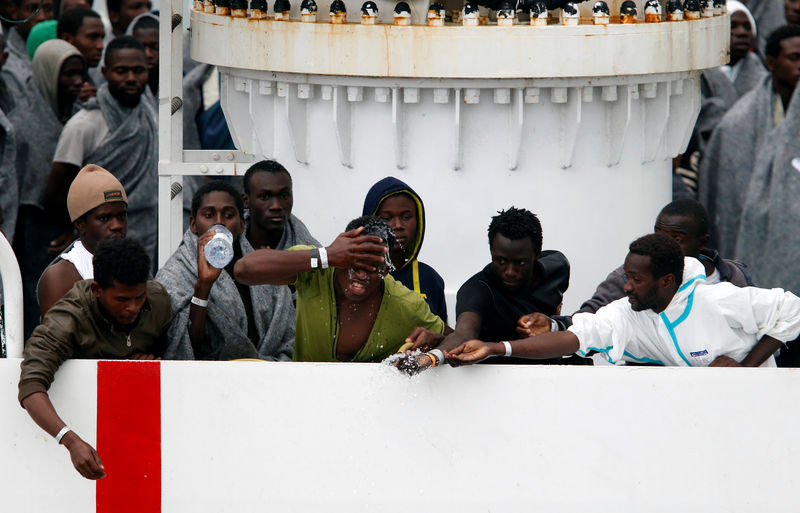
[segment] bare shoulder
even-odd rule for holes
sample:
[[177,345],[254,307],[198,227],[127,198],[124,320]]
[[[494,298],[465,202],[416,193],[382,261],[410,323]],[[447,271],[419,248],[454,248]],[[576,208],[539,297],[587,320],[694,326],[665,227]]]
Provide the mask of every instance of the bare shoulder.
[[47,289],[54,288],[63,289],[64,293],[70,289],[75,282],[83,280],[75,267],[71,262],[64,260],[60,260],[46,268],[41,277],[39,284],[39,293],[41,294],[46,287]]
[[37,289],[40,307],[42,315],[46,313],[54,303],[63,297],[73,286],[78,281],[82,279],[76,268],[72,263],[65,260],[60,260],[46,268],[40,279]]

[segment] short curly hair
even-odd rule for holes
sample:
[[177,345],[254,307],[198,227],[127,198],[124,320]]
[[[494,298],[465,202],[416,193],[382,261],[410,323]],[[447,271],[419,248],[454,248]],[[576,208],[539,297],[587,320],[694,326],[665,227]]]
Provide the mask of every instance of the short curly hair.
[[128,35],[121,35],[112,40],[105,48],[103,64],[109,69],[111,66],[114,52],[119,50],[130,49],[138,50],[143,54],[145,54],[144,46],[136,39],[132,36]]
[[513,206],[506,210],[499,211],[497,216],[493,216],[488,229],[488,236],[490,247],[496,235],[500,234],[509,239],[513,240],[517,240],[525,238],[530,238],[536,255],[541,254],[543,237],[541,224],[537,216],[531,212],[525,209],[518,209]]
[[101,19],[101,16],[96,12],[91,9],[82,7],[78,7],[69,10],[64,13],[58,18],[57,27],[57,38],[61,39],[63,34],[68,34],[74,37],[83,25],[85,18],[92,18]]
[[786,39],[797,37],[800,37],[800,26],[794,25],[784,25],[775,29],[767,36],[765,48],[765,56],[776,58],[780,55],[781,49],[781,42]]
[[678,244],[672,237],[658,233],[643,236],[637,239],[630,244],[629,249],[630,253],[642,256],[646,256],[650,257],[651,267],[651,272],[654,278],[659,278],[668,274],[673,274],[677,285],[682,283],[684,264],[684,256],[681,248]]
[[709,230],[708,215],[704,206],[696,200],[688,198],[683,198],[674,201],[666,205],[659,214],[659,216],[675,216],[688,217],[695,222],[696,234],[701,236],[707,234]]
[[244,203],[241,195],[237,189],[227,181],[219,180],[215,180],[204,184],[197,190],[193,196],[191,206],[191,217],[196,217],[204,197],[213,192],[227,192],[233,199],[239,212],[241,218],[244,214]]
[[244,192],[249,195],[250,193],[250,182],[253,175],[259,172],[280,173],[284,173],[289,177],[290,183],[292,180],[291,175],[285,167],[276,160],[262,160],[252,165],[245,173],[243,181]]
[[150,276],[150,258],[140,243],[133,239],[127,238],[120,239],[110,239],[102,241],[98,245],[93,258],[94,280],[104,289],[112,287],[115,281],[128,286],[141,284],[146,282]]
[[362,235],[371,235],[380,237],[390,249],[394,247],[396,240],[396,236],[393,231],[384,220],[374,216],[362,216],[351,221],[346,228],[346,232],[363,226],[364,228]]

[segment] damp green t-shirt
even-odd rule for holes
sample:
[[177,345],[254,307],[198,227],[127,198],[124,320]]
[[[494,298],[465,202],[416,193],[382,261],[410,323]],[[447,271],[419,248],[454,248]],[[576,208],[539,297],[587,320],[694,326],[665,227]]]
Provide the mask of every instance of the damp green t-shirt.
[[[334,268],[322,270],[313,270],[298,274],[293,285],[297,291],[297,312],[294,353],[294,361],[336,362],[336,344],[338,332],[338,323],[334,284]],[[384,278],[383,296],[378,313],[368,339],[354,357],[352,362],[378,362],[397,352],[414,328],[423,327],[438,333],[443,333],[445,325],[439,317],[431,313],[430,308],[422,297],[395,280],[387,274]]]

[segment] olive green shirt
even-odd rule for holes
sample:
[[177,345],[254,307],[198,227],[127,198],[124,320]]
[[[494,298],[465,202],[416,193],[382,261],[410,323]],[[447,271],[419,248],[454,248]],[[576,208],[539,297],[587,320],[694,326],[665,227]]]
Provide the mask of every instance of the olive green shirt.
[[[294,283],[297,291],[297,313],[294,355],[294,361],[336,362],[338,330],[338,321],[334,282],[334,268],[314,270],[298,274]],[[379,310],[367,341],[354,357],[352,362],[378,362],[395,353],[403,344],[407,336],[418,326],[442,334],[446,325],[439,317],[431,313],[429,306],[419,294],[410,290],[387,274],[384,278],[383,295]]]
[[163,286],[155,281],[147,281],[147,297],[136,323],[130,332],[116,331],[113,324],[102,314],[97,300],[89,288],[94,280],[83,280],[77,282],[47,313],[43,320],[25,343],[18,396],[19,401],[36,392],[46,392],[52,383],[55,373],[63,362],[71,358],[88,359],[126,359],[136,353],[161,355],[165,347],[167,330],[173,317],[169,298]]

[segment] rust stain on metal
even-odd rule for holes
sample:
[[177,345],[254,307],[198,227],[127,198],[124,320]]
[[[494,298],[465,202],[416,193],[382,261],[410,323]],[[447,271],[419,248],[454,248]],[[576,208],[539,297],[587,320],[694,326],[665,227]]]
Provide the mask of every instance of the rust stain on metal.
[[[195,12],[193,16],[194,36],[201,38],[193,44],[198,60],[228,67],[281,72],[383,77],[522,78],[546,77],[554,68],[572,76],[624,74],[631,65],[630,53],[638,49],[662,56],[647,66],[647,73],[660,73],[716,65],[723,17],[685,24],[647,24],[638,19],[637,27],[606,26],[601,30],[588,19],[579,28],[563,29],[553,25],[545,31],[520,26],[497,30],[448,24],[444,27],[412,26],[400,29],[391,24],[363,25],[357,23],[341,24],[334,28],[328,23],[309,24],[294,20],[283,22],[247,18],[256,25]],[[576,36],[611,38],[606,41],[595,40],[591,44],[606,55],[615,55],[614,59],[582,59],[565,61],[541,51],[552,47],[571,52],[581,47],[569,42]],[[448,57],[453,51],[468,52],[486,44],[496,46],[500,60],[487,64],[485,60],[453,59]],[[231,46],[251,51],[228,52],[226,43]],[[701,48],[714,48],[714,55],[710,54]],[[209,38],[203,43],[204,27]],[[608,62],[601,70],[599,61]]]

